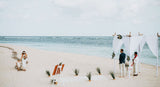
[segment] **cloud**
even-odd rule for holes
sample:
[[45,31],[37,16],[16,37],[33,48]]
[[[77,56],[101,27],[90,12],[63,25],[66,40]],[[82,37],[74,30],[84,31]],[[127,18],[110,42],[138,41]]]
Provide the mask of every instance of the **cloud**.
[[[121,1],[113,0],[48,0],[48,2],[46,1],[29,1],[24,3],[19,3],[21,7],[18,6],[18,5],[11,8],[9,9],[13,10],[8,14],[15,14],[15,16],[23,16],[23,18],[33,18],[38,19],[38,22],[41,19],[63,19],[72,20],[87,21],[110,19],[125,20],[139,16],[139,13],[152,1],[150,0],[119,0]],[[0,7],[4,7],[1,3],[3,2],[0,2]],[[14,11],[14,13],[10,13],[13,11]],[[15,2],[14,4],[16,4]]]
[[[127,20],[131,18],[138,17],[142,10],[143,11],[149,5],[152,0],[119,0],[121,1],[113,0],[50,0],[50,2],[52,2],[55,7],[60,8],[61,8],[61,10],[58,14],[62,16],[66,16],[67,15],[72,18],[73,17],[75,18],[74,14],[75,14],[79,15],[75,17],[80,20],[91,20],[96,19],[94,20],[105,19],[112,19],[110,18],[116,19]],[[70,11],[66,11],[66,9],[70,9]],[[75,11],[76,10],[78,11]]]
[[6,7],[6,2],[4,1],[0,1],[0,8],[2,8]]
[[135,24],[142,24],[143,23],[142,20],[134,19],[133,22]]
[[86,21],[97,20],[101,20],[105,18],[109,18],[114,17],[117,15],[118,9],[116,4],[118,4],[115,1],[111,0],[97,0],[99,1],[95,0],[51,0],[49,1],[53,4],[54,8],[59,8],[62,10],[58,12],[59,16],[63,17],[67,17],[68,16],[71,20],[73,19],[77,19],[78,22],[78,20],[80,21],[84,21],[82,20]]
[[[152,27],[152,25],[159,27],[158,23],[159,23],[160,18],[159,5],[160,1],[158,0],[29,0],[25,1],[21,0],[3,0],[5,1],[0,1],[0,26],[4,26],[8,23],[12,24],[12,26],[8,26],[8,30],[9,28],[16,29],[22,29],[24,25],[26,29],[34,27],[34,29],[41,29],[45,28],[46,29],[54,29],[56,30],[52,32],[64,32],[63,28],[64,29],[70,29],[70,31],[74,31],[79,32],[83,31],[88,30],[92,32],[92,28],[97,33],[96,29],[102,29],[102,32],[106,31],[107,33],[107,29],[112,29],[116,31],[119,31],[115,29],[122,29],[126,30],[131,27],[135,28],[139,26],[147,28]],[[151,23],[152,24],[147,26],[147,23]],[[21,27],[19,27],[20,25],[21,23]],[[78,30],[73,30],[76,29]]]

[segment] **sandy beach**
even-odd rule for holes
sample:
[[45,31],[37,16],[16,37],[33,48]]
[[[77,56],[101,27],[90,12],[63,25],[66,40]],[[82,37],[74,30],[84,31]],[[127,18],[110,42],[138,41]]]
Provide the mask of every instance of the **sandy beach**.
[[[139,76],[135,77],[131,76],[129,79],[127,76],[124,78],[119,78],[119,74],[118,72],[119,70],[118,61],[116,61],[116,72],[117,70],[116,76],[116,80],[112,80],[112,78],[108,72],[113,71],[113,65],[114,61],[110,58],[105,58],[75,54],[58,52],[41,50],[33,48],[28,47],[11,45],[5,44],[0,44],[0,46],[4,46],[12,48],[18,53],[17,57],[20,58],[21,54],[21,53],[24,49],[28,54],[29,62],[26,67],[27,71],[17,71],[15,68],[16,61],[12,56],[12,51],[9,49],[2,47],[0,47],[0,87],[53,87],[51,86],[60,87],[159,87],[160,85],[160,72],[158,77],[156,77],[156,67],[151,65],[143,64],[141,64],[141,73],[139,73]],[[61,79],[58,83],[58,85],[51,85],[50,82],[53,77],[48,77],[46,74],[46,70],[48,70],[52,73],[56,64],[61,63],[59,62],[63,62],[65,65],[62,75]],[[89,82],[85,75],[88,73],[91,72],[92,74],[92,80],[93,81]],[[80,70],[79,76],[75,76],[73,72],[76,68]],[[97,71],[96,70],[97,67],[100,67],[102,74],[103,75],[98,75]],[[160,71],[160,66],[159,69]]]

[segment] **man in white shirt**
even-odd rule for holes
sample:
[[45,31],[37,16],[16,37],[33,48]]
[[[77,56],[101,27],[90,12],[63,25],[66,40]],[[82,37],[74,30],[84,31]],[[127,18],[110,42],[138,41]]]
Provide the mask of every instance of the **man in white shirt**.
[[134,57],[132,61],[133,61],[133,65],[132,63],[133,69],[133,76],[138,76],[138,65],[139,59],[136,51],[134,54]]

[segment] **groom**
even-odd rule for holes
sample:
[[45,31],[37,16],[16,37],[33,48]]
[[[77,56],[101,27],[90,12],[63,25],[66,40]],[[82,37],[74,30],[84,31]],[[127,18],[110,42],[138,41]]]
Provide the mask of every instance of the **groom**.
[[122,72],[123,74],[123,78],[125,75],[125,59],[126,55],[123,51],[123,49],[121,49],[120,52],[121,53],[119,57],[119,61],[120,73],[120,77],[122,77]]

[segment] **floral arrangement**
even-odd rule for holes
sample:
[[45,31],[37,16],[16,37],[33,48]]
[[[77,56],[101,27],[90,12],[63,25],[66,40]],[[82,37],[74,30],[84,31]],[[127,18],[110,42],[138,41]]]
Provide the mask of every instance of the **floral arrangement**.
[[56,79],[52,79],[51,82],[51,84],[55,83],[53,84],[57,85],[57,83]]
[[119,39],[122,39],[122,35],[118,34],[120,35],[117,35],[118,40]]
[[130,61],[130,57],[128,55],[127,57],[127,61],[129,62]]
[[112,56],[112,60],[115,56],[115,53],[113,51]]

